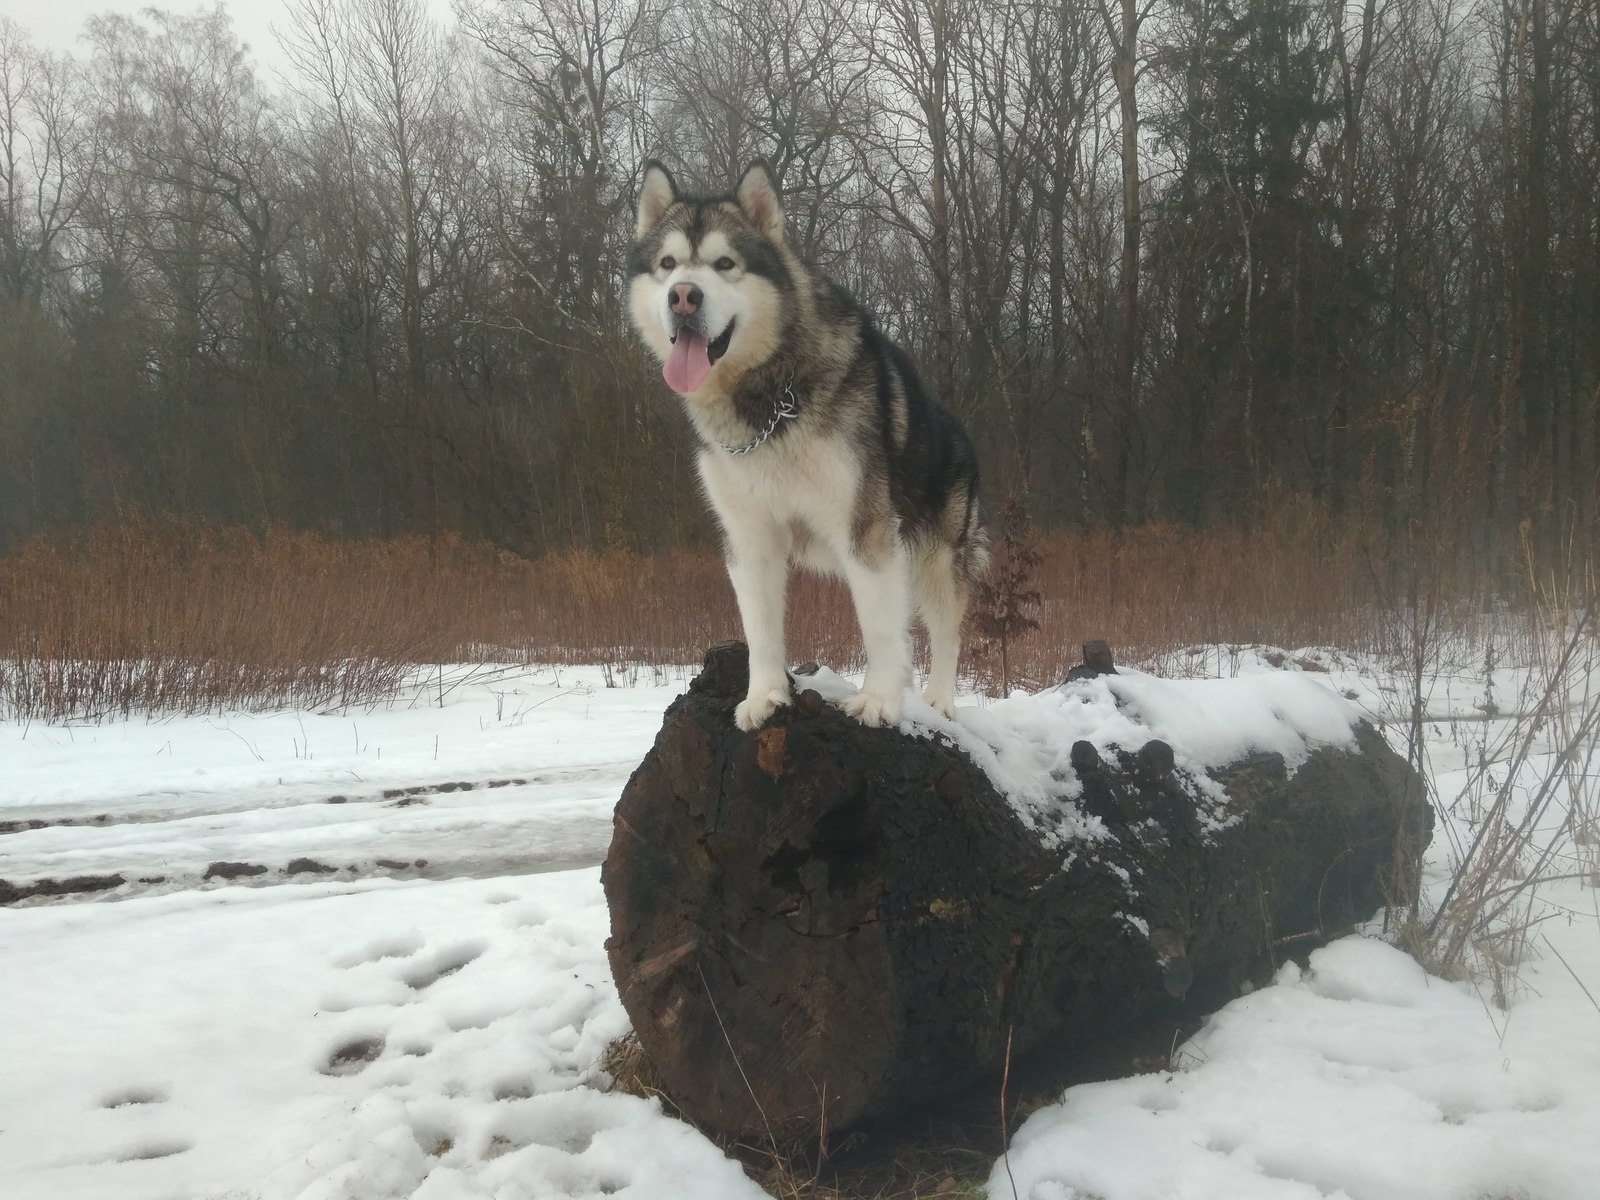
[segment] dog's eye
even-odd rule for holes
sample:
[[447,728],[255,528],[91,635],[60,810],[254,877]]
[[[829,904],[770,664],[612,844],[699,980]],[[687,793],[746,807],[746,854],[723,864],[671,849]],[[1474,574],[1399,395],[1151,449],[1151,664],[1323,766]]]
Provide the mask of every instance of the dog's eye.
[[670,271],[676,267],[676,261],[672,256],[662,257],[659,265],[662,270]]
[[715,269],[720,272],[730,271],[735,268],[736,264],[732,258],[723,255],[713,264]]

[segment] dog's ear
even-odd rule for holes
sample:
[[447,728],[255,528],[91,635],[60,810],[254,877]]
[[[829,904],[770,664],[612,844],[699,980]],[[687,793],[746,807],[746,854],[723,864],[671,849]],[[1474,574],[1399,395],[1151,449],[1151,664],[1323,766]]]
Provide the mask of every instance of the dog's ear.
[[643,238],[655,225],[664,213],[677,198],[677,190],[672,175],[659,161],[652,159],[646,162],[638,201],[636,237]]
[[749,165],[742,176],[736,190],[736,198],[740,208],[748,219],[771,240],[781,242],[784,236],[784,220],[778,185],[767,163],[760,158]]

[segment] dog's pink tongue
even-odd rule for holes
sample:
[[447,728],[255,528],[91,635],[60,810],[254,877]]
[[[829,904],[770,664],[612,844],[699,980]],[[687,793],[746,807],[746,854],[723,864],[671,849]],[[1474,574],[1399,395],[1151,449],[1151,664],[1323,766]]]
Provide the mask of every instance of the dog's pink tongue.
[[712,369],[706,337],[693,330],[685,328],[680,331],[667,359],[663,366],[663,374],[666,382],[677,393],[687,395],[698,390]]

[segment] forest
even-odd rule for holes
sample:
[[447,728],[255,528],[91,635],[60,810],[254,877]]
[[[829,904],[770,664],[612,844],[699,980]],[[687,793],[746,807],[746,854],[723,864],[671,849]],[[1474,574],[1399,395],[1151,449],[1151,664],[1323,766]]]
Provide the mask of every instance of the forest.
[[656,155],[698,189],[724,190],[749,158],[766,156],[782,179],[791,242],[873,308],[978,441],[990,495],[1021,498],[1041,526],[1075,532],[1146,525],[1251,530],[1289,501],[1394,537],[1445,528],[1483,572],[1508,574],[1529,545],[1563,559],[1596,538],[1600,418],[1600,1],[1571,0],[458,0],[454,22],[437,22],[423,0],[292,0],[267,70],[222,9],[91,18],[71,55],[41,50],[24,23],[0,18],[0,554],[35,534],[135,512],[345,537],[454,534],[525,556],[576,548],[654,552],[709,540],[685,422],[626,323],[621,276],[642,159]]

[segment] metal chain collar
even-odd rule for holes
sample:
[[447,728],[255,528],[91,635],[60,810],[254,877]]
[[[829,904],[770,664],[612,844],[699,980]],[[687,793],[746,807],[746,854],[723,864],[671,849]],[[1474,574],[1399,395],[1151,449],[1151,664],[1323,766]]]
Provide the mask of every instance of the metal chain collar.
[[782,421],[795,419],[798,414],[797,410],[798,404],[793,391],[793,378],[786,384],[782,395],[776,404],[774,413],[764,429],[749,442],[741,446],[731,446],[724,443],[717,443],[731,455],[747,455],[765,443],[775,431]]

